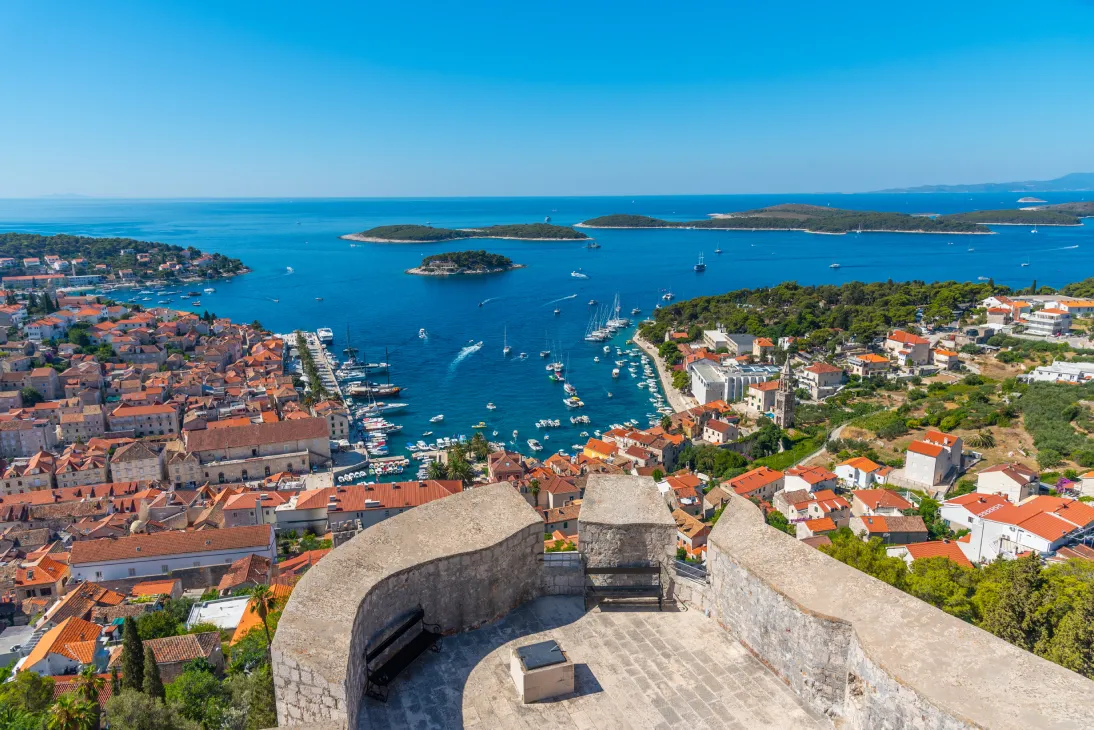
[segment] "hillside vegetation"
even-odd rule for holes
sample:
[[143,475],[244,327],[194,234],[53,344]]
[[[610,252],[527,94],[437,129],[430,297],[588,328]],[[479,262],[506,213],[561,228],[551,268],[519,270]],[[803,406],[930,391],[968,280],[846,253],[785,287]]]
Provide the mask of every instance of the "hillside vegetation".
[[972,305],[995,293],[1009,293],[1009,289],[994,286],[989,282],[976,283],[942,282],[890,282],[849,282],[842,285],[804,286],[790,282],[767,288],[735,290],[722,295],[706,296],[678,302],[656,311],[653,322],[642,326],[643,336],[651,342],[661,342],[670,327],[681,330],[711,328],[720,323],[729,331],[773,338],[787,336],[805,338],[800,347],[826,346],[853,336],[857,342],[865,342],[894,328],[915,323],[917,308],[922,308],[924,322],[950,322],[958,305]]
[[431,242],[475,238],[514,238],[518,239],[579,240],[588,238],[585,234],[568,227],[542,223],[498,225],[475,229],[451,229],[411,224],[379,226],[350,236],[350,237],[395,242]]
[[721,230],[801,230],[818,233],[846,233],[859,230],[872,231],[950,233],[988,233],[989,229],[971,222],[942,218],[935,219],[899,213],[850,210],[801,204],[784,204],[701,220],[680,222],[637,215],[619,214],[598,217],[583,222],[586,227],[643,228],[697,228]]
[[[97,264],[106,264],[113,271],[131,268],[139,277],[167,276],[166,272],[158,272],[157,266],[170,260],[184,262],[187,255],[192,261],[203,254],[196,248],[116,237],[100,238],[62,234],[48,236],[38,234],[9,232],[0,234],[0,257],[11,257],[17,259],[17,267],[22,265],[22,259],[36,257],[44,261],[45,255],[56,255],[67,261],[77,258],[85,258],[89,270]],[[212,260],[204,272],[212,275],[236,273],[243,270],[243,264],[239,259],[226,257],[220,254],[211,254]],[[138,262],[135,254],[149,254],[150,260],[146,262]],[[71,273],[70,269],[62,273]]]

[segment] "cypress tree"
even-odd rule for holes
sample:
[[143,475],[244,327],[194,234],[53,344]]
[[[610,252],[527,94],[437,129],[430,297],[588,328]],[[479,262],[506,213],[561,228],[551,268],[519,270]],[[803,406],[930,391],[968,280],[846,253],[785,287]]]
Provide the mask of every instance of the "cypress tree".
[[124,621],[123,635],[122,678],[122,689],[142,690],[144,671],[144,648],[138,632],[135,620],[131,617],[126,617]]
[[144,647],[144,656],[143,692],[151,697],[165,700],[165,690],[157,664],[151,647]]
[[114,665],[111,669],[111,696],[117,696],[122,690],[117,665]]

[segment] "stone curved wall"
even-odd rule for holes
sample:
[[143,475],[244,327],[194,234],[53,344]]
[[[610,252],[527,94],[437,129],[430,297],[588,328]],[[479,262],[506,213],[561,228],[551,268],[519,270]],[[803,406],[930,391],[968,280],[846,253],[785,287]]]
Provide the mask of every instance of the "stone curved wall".
[[975,727],[996,728],[1094,728],[1094,684],[1085,678],[1016,647],[834,559],[765,524],[759,510],[748,501],[734,495],[709,539],[708,570],[711,579],[709,613],[800,695],[846,728],[913,728],[926,730]]
[[364,684],[364,650],[369,639],[419,604],[424,608],[427,622],[439,624],[445,633],[465,631],[498,618],[543,592],[542,564],[543,526],[541,518],[509,483],[477,488],[432,502],[386,520],[366,530],[331,553],[305,575],[297,585],[282,615],[273,645],[273,665],[278,717],[281,726],[355,727]]

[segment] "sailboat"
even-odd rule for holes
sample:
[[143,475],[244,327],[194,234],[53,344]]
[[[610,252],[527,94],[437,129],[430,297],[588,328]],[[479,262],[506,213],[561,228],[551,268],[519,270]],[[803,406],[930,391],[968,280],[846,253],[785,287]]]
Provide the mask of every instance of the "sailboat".
[[507,328],[503,328],[503,356],[508,356],[511,351],[511,347],[507,343]]
[[700,273],[705,271],[706,267],[704,259],[703,253],[700,253],[698,261],[693,267],[695,272]]

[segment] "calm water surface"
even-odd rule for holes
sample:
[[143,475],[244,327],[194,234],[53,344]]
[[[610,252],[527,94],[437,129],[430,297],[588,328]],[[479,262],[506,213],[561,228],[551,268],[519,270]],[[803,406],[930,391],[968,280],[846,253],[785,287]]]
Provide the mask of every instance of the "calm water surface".
[[[590,250],[575,242],[469,241],[428,244],[352,244],[339,235],[395,222],[457,227],[543,221],[566,225],[608,213],[634,213],[681,220],[787,202],[800,202],[856,209],[928,213],[1015,207],[1018,194],[831,195],[779,196],[690,196],[619,198],[410,199],[179,201],[72,200],[0,200],[0,230],[127,237],[186,245],[241,258],[254,272],[216,285],[217,293],[204,296],[200,307],[241,322],[257,319],[276,332],[330,326],[336,333],[335,352],[345,346],[346,334],[373,360],[389,351],[392,381],[407,387],[404,398],[412,406],[393,419],[405,427],[395,446],[432,429],[436,435],[472,434],[471,426],[482,419],[506,438],[517,428],[522,451],[529,436],[541,439],[547,452],[582,442],[577,433],[650,413],[649,397],[623,370],[619,381],[610,378],[616,356],[582,340],[590,317],[589,299],[608,304],[618,292],[625,313],[638,306],[646,316],[668,289],[679,299],[795,280],[803,284],[836,284],[851,280],[975,280],[982,276],[1010,286],[1059,285],[1094,275],[1094,220],[1079,228],[998,227],[994,236],[879,234],[825,236],[794,232],[738,232],[681,230],[589,230],[603,248]],[[430,253],[481,247],[528,266],[506,274],[444,279],[403,274]],[[566,361],[593,425],[570,427],[561,386],[549,381],[538,353],[549,345]],[[539,433],[533,423],[542,418],[561,418],[565,427]],[[1050,203],[1084,199],[1081,194],[1039,194]],[[482,349],[461,359],[461,347],[482,340]],[[705,252],[707,271],[697,275],[691,266]],[[515,356],[502,357],[503,330]],[[438,412],[446,416],[441,428],[427,423]],[[428,339],[418,339],[419,327],[429,331]],[[579,267],[589,279],[570,276]],[[628,333],[622,333],[613,344],[623,345]]]

